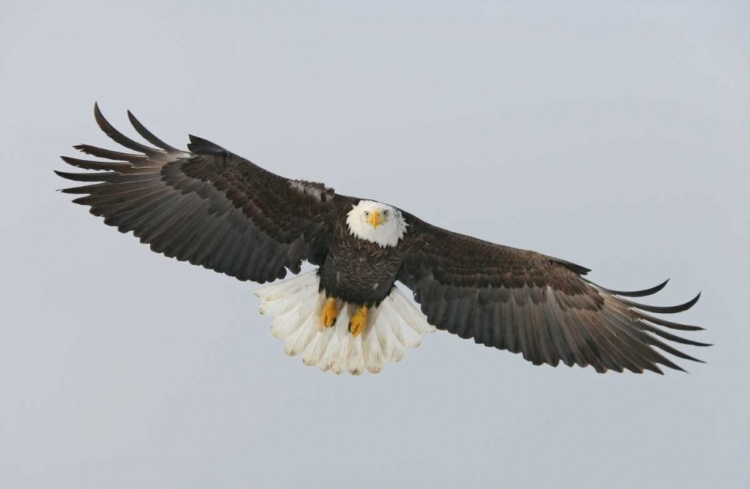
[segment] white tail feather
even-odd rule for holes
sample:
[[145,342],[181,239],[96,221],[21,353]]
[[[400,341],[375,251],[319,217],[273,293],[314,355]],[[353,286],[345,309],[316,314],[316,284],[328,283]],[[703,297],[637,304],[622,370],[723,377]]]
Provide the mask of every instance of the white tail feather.
[[291,356],[301,355],[303,364],[339,374],[345,371],[357,376],[366,370],[372,373],[379,373],[386,362],[398,362],[403,359],[407,348],[420,346],[423,335],[435,331],[434,327],[428,324],[425,317],[398,288],[393,288],[390,294],[378,307],[369,310],[367,323],[361,334],[355,337],[348,331],[349,318],[356,310],[356,306],[337,301],[339,314],[333,327],[325,327],[319,318],[327,297],[319,291],[319,278],[313,270],[284,281],[259,288],[254,292],[262,301],[260,309],[261,314],[274,316],[270,334],[285,341],[285,353]]

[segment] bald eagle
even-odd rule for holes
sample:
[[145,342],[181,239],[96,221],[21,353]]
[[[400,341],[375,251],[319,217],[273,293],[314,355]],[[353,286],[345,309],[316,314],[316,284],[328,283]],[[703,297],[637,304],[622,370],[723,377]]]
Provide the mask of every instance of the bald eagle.
[[[254,292],[262,299],[261,313],[275,316],[270,332],[285,341],[286,354],[300,355],[305,364],[336,373],[380,372],[386,362],[401,361],[407,347],[418,347],[423,336],[436,328],[490,347],[517,353],[534,364],[591,366],[597,371],[661,372],[659,365],[683,370],[661,352],[700,362],[662,340],[697,346],[709,346],[671,333],[666,329],[692,331],[703,329],[666,320],[648,313],[671,314],[689,310],[701,296],[674,307],[657,307],[630,300],[659,292],[667,282],[645,290],[623,291],[609,290],[584,278],[589,270],[565,260],[483,241],[436,227],[403,210],[384,203],[341,195],[323,184],[280,177],[207,140],[191,135],[187,151],[176,149],[155,136],[128,111],[133,128],[153,147],[134,141],[114,128],[95,105],[94,114],[99,127],[114,141],[136,153],[114,151],[83,144],[74,148],[109,162],[62,157],[67,164],[93,172],[55,172],[61,177],[86,184],[61,191],[82,196],[73,200],[123,233],[131,232],[154,251],[246,281],[265,283],[284,279],[288,271],[299,276],[263,287]],[[419,308],[395,285],[398,281],[410,290]],[[304,260],[318,267],[315,271],[299,274]]]

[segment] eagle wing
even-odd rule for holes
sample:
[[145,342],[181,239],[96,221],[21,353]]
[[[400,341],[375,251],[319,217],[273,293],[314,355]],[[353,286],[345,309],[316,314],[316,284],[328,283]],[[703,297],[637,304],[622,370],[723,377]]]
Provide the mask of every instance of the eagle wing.
[[154,251],[244,280],[266,282],[285,277],[287,269],[299,273],[302,260],[318,263],[323,261],[327,250],[327,218],[335,196],[333,190],[319,183],[291,180],[276,175],[204,139],[190,135],[189,151],[182,151],[166,144],[151,133],[128,111],[128,116],[136,131],[156,148],[133,141],[115,129],[95,106],[95,117],[99,126],[112,140],[137,153],[125,153],[84,145],[75,146],[82,152],[115,162],[93,161],[62,157],[66,163],[93,172],[79,173],[56,172],[60,177],[89,184],[61,191],[73,194],[86,194],[73,202],[89,206],[92,214],[104,217],[104,222],[124,233],[131,232]]
[[536,364],[593,366],[598,372],[631,370],[640,374],[645,369],[660,373],[659,365],[682,370],[658,350],[689,360],[700,361],[665,343],[662,339],[688,345],[709,346],[668,333],[663,328],[689,331],[703,329],[664,320],[646,313],[677,313],[687,310],[697,302],[700,294],[686,304],[670,307],[656,307],[633,302],[626,298],[647,296],[662,290],[666,282],[647,290],[628,292],[608,290],[582,277],[590,270],[571,263],[537,253],[494,244],[441,229],[411,217],[406,246],[410,247],[397,278],[412,290],[430,324],[464,338],[472,338],[478,343],[522,354],[525,359]]

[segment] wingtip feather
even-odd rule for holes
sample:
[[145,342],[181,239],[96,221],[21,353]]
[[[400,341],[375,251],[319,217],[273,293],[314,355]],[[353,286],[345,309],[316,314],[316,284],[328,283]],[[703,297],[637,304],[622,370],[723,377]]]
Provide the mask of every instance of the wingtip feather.
[[612,294],[623,297],[642,297],[649,296],[655,294],[660,291],[666,286],[670,279],[668,279],[663,282],[655,286],[648,289],[639,290],[635,291],[621,291],[609,289],[603,289]]
[[138,133],[145,139],[152,144],[168,152],[174,152],[179,153],[181,151],[166,143],[157,137],[140,122],[130,110],[127,110],[127,115],[131,124]]

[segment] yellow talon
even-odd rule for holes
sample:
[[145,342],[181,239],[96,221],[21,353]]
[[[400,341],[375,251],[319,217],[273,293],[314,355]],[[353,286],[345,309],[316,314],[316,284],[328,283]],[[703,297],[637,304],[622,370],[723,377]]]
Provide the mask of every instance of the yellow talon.
[[330,327],[335,324],[338,313],[336,306],[336,300],[333,298],[328,298],[322,310],[320,318],[322,323],[325,327]]
[[367,321],[367,317],[368,307],[362,306],[351,318],[349,324],[349,330],[354,337],[358,336],[364,329]]

